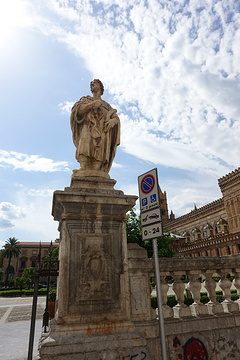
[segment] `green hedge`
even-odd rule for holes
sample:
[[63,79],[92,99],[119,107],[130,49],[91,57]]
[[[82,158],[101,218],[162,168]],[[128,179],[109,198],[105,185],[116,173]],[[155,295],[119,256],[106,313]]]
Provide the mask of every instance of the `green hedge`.
[[3,297],[18,297],[22,296],[23,291],[19,290],[10,290],[6,291],[0,291],[0,296]]
[[[168,295],[167,298],[167,305],[171,307],[171,308],[177,305],[177,301],[175,295]],[[207,292],[201,292],[201,297],[200,299],[201,303],[205,304],[209,302],[210,299],[209,298],[207,294]],[[220,303],[224,301],[226,299],[225,298],[222,291],[217,291],[216,294],[216,301]],[[238,300],[239,299],[239,295],[237,294],[237,290],[231,290],[231,300],[234,301]],[[152,296],[151,299],[151,305],[153,309],[156,309],[158,307],[157,302],[157,298],[156,296]],[[185,296],[184,303],[185,305],[190,306],[194,301],[195,300],[191,297],[189,297]]]
[[38,295],[41,295],[39,296],[43,295],[47,295],[47,288],[42,288],[38,290]]
[[[14,297],[29,296],[33,296],[34,290],[7,290],[5,291],[0,291],[0,297]],[[38,295],[46,295],[47,293],[47,289],[45,288],[43,288],[38,290]]]

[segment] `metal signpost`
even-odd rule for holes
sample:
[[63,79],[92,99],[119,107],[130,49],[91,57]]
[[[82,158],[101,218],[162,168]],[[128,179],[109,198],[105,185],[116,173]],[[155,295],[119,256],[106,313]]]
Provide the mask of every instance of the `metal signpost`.
[[161,288],[159,266],[157,239],[163,235],[161,213],[160,204],[159,189],[157,173],[157,169],[156,168],[138,177],[139,192],[140,208],[140,212],[142,232],[142,240],[152,240],[153,246],[154,260],[155,270],[155,274],[157,293],[158,312],[159,318],[159,325],[161,345],[162,360],[167,360],[166,341],[165,337],[164,324],[164,320],[162,306],[162,301]]
[[42,263],[41,254],[41,242],[40,244],[35,276],[34,290],[33,299],[32,312],[30,328],[29,342],[28,351],[28,355],[27,360],[32,360],[33,352],[34,338],[35,328],[36,316],[37,306],[38,290],[39,280],[40,276],[48,276],[48,281],[46,301],[46,306],[45,311],[43,317],[43,321],[44,333],[46,333],[46,330],[49,325],[48,301],[49,287],[49,280],[50,276],[58,276],[58,260],[52,260],[52,241],[49,250],[49,259]]

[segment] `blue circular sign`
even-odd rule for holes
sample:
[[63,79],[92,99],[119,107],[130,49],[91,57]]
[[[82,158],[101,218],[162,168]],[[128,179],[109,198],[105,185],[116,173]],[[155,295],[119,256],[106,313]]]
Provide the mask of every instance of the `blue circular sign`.
[[153,189],[155,184],[155,180],[153,176],[149,174],[147,175],[142,179],[141,184],[141,189],[144,194],[146,194],[150,193]]

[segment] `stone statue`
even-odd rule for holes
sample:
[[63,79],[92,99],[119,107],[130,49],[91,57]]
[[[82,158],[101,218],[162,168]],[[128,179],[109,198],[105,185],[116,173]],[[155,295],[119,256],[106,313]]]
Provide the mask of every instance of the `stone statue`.
[[113,109],[109,104],[101,99],[104,89],[102,82],[96,79],[91,82],[90,87],[93,96],[85,96],[75,103],[72,109],[71,118],[71,126],[73,137],[73,141],[76,148],[76,158],[80,165],[80,171],[89,170],[88,174],[97,174],[100,172],[108,173],[111,167],[116,152],[116,148],[120,143],[120,121],[118,115],[116,114],[117,110]]

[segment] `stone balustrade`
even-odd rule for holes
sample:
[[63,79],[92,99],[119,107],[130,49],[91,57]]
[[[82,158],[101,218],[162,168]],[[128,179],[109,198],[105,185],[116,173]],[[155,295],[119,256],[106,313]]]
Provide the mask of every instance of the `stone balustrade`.
[[[165,319],[190,317],[205,316],[210,316],[219,314],[234,313],[239,312],[240,300],[231,301],[231,288],[233,284],[240,295],[240,255],[235,256],[199,258],[159,258],[160,268],[161,287],[164,317]],[[144,279],[150,279],[154,274],[154,259],[148,259],[144,249],[139,248],[137,253],[137,244],[131,244],[129,251],[129,266],[131,277],[135,277],[137,271],[140,278],[140,272],[144,273]],[[171,309],[167,304],[167,296],[169,292],[169,285],[165,280],[167,276],[173,277],[174,281],[171,287],[176,297],[177,305]],[[186,292],[186,287],[188,287],[194,301],[192,305],[188,306],[184,304],[184,300]],[[200,302],[202,287],[203,286],[209,297],[209,301],[206,305]],[[216,290],[222,290],[225,300],[220,304],[216,299]],[[235,278],[232,283],[227,277],[228,274],[234,275]],[[188,285],[182,281],[183,275],[189,279]],[[218,276],[222,279],[217,283],[212,276]],[[135,256],[133,249],[135,245]],[[200,277],[204,281],[201,283]]]
[[[159,261],[165,333],[168,356],[169,360],[197,358],[202,359],[224,360],[230,358],[240,359],[240,313],[239,308],[240,300],[231,301],[231,291],[232,283],[240,293],[240,255],[222,257],[174,258],[160,258]],[[159,342],[157,315],[158,311],[151,308],[151,292],[150,279],[154,277],[154,260],[147,258],[146,250],[135,244],[128,244],[128,263],[130,294],[130,306],[131,316],[136,326],[141,326],[149,344],[157,346]],[[167,297],[170,287],[177,300],[177,305],[172,308],[167,305]],[[184,304],[184,296],[186,292],[186,285],[194,300],[192,305],[188,306]],[[204,290],[208,293],[209,300],[208,304],[201,304],[200,292]],[[222,303],[217,302],[216,291],[220,288],[223,292],[225,299]],[[171,276],[174,280],[173,284],[169,285],[165,280],[167,276]],[[235,278],[233,283],[228,279],[226,274],[233,274]],[[187,284],[182,281],[183,276],[190,280]],[[161,359],[160,353],[155,350],[156,358]],[[221,277],[218,283],[214,280],[213,276]],[[199,281],[200,276],[204,281]]]

